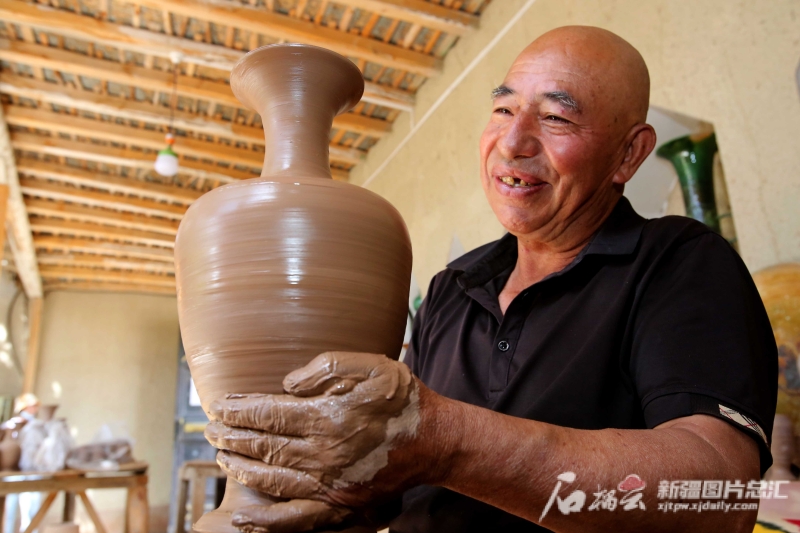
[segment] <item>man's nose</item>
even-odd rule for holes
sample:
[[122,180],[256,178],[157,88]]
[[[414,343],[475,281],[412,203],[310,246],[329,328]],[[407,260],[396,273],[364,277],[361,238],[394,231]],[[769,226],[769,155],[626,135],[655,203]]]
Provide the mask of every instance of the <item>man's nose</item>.
[[505,129],[498,140],[497,145],[501,153],[505,159],[510,160],[534,157],[541,149],[538,124],[536,120],[524,114],[517,114]]

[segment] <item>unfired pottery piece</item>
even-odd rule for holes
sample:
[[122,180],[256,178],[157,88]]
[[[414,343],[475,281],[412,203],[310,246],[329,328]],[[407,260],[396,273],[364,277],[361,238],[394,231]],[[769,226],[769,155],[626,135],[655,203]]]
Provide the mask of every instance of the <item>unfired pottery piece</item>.
[[[779,367],[778,384],[777,413],[788,416],[792,422],[794,435],[800,437],[800,263],[785,263],[769,267],[753,274],[753,278],[766,308],[778,348],[778,361]],[[800,464],[799,446],[795,451],[794,464]]]
[[0,471],[7,471],[18,470],[18,467],[21,454],[20,444],[13,434],[13,430],[6,430],[2,441],[0,441]]
[[[329,136],[333,117],[352,108],[361,99],[364,83],[358,68],[346,58],[320,48],[302,45],[273,45],[251,51],[235,66],[230,84],[239,101],[260,114],[265,128],[266,152],[262,177],[228,185],[207,193],[192,205],[181,223],[176,241],[175,255],[180,325],[187,358],[204,409],[227,393],[282,393],[282,378],[321,353],[335,350],[379,353],[398,358],[405,328],[411,265],[411,248],[406,228],[398,212],[386,200],[363,188],[331,179],[328,156]],[[221,508],[202,517],[193,527],[200,532],[236,531],[231,524],[231,512],[248,504],[271,505],[270,499],[229,479]]]
[[765,474],[764,479],[774,481],[795,481],[796,479],[791,470],[791,465],[794,453],[794,439],[791,421],[787,415],[777,414],[774,420],[771,449],[773,457],[773,464]]

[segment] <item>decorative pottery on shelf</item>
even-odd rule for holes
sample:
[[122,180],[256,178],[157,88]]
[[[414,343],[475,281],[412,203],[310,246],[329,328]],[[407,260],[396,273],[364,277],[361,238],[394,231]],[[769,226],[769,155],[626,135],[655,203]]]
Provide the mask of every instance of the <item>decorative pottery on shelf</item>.
[[[175,255],[180,327],[190,369],[204,410],[227,393],[281,393],[283,377],[325,351],[350,351],[380,353],[396,359],[400,353],[406,321],[411,265],[411,248],[406,226],[396,209],[379,196],[363,188],[331,179],[328,155],[330,130],[334,116],[352,108],[361,98],[365,82],[356,66],[344,57],[321,48],[295,44],[266,46],[247,53],[231,72],[231,88],[239,100],[262,117],[267,145],[262,177],[227,185],[205,194],[189,208],[176,237]],[[192,528],[200,532],[234,532],[230,513],[245,505],[269,505],[274,501],[229,479],[221,508],[203,516]]]
[[15,435],[16,432],[11,429],[7,429],[4,433],[2,440],[0,442],[0,471],[11,471],[19,469],[19,462],[21,454],[21,447]]
[[[778,348],[779,366],[777,413],[785,415],[791,420],[794,437],[800,436],[800,263],[787,263],[773,266],[754,273],[753,277],[768,314]],[[795,461],[800,459],[797,455],[798,447],[795,445]]]
[[720,233],[720,225],[715,197],[714,182],[714,157],[717,151],[717,145],[714,133],[704,133],[699,135],[690,135],[672,140],[659,147],[656,153],[659,157],[669,160],[677,172],[683,195],[687,216],[691,217],[704,223],[715,231]]

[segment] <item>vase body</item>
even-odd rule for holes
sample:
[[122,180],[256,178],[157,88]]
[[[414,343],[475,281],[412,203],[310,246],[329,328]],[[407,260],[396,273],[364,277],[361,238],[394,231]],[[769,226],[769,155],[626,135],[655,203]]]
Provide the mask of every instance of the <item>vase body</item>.
[[[411,264],[411,248],[406,228],[398,212],[385,200],[364,188],[331,180],[328,159],[329,134],[333,116],[354,106],[364,89],[361,74],[349,60],[318,47],[277,44],[248,53],[231,73],[231,86],[238,99],[261,115],[265,129],[266,151],[263,177],[230,184],[205,194],[188,209],[176,237],[175,256],[180,326],[188,363],[204,409],[227,393],[283,393],[282,378],[327,350],[379,353],[397,359],[405,331]],[[271,505],[270,499],[229,479],[221,508],[204,516],[193,528],[201,532],[232,532],[230,513],[245,505]]]
[[677,172],[683,195],[687,216],[702,222],[719,233],[720,227],[715,197],[713,173],[714,165],[714,157],[717,151],[716,136],[712,133],[699,138],[692,136],[681,137],[668,142],[657,149],[657,155],[670,161]]

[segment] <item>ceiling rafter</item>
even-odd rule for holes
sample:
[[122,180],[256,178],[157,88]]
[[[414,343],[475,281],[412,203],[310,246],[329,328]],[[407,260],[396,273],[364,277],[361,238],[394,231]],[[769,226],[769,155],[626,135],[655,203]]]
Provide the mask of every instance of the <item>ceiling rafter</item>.
[[177,233],[179,221],[175,220],[149,217],[131,213],[81,205],[60,200],[41,199],[33,197],[28,197],[23,199],[27,210],[30,215],[44,216],[97,224],[101,224],[135,230],[149,231],[169,235],[174,237]]
[[41,270],[42,278],[46,280],[51,279],[76,280],[89,281],[98,280],[116,282],[121,282],[171,287],[175,287],[175,277],[163,274],[147,273],[133,273],[118,271],[113,271],[102,269],[94,269],[74,267],[68,267],[48,265],[42,265]]
[[48,179],[78,186],[90,187],[107,191],[111,193],[128,194],[154,200],[189,205],[201,196],[202,192],[193,189],[183,188],[127,178],[122,178],[97,172],[29,158],[19,158],[18,163],[18,170],[21,174],[42,179]]
[[337,52],[345,56],[364,60],[430,77],[438,75],[442,69],[442,63],[440,59],[370,38],[344,32],[315,24],[311,22],[225,0],[137,0],[136,4],[156,9],[165,9],[174,14],[195,18],[201,15],[203,20],[213,21],[218,24],[232,25],[238,28],[291,42],[297,42],[321,46]]
[[175,296],[175,289],[170,287],[135,283],[108,282],[98,281],[71,281],[73,282],[51,281],[47,280],[43,288],[47,292],[51,291],[66,290],[90,292],[115,292],[138,293]]
[[[61,10],[47,10],[37,5],[27,4],[21,0],[0,0],[0,19],[34,25],[89,41],[97,39],[99,33],[102,42],[125,49],[132,49],[131,42],[139,43],[134,51],[146,49],[148,53],[164,58],[177,49],[184,53],[184,61],[193,64],[206,61],[209,56],[208,47],[219,48],[218,53],[225,53],[231,58],[226,62],[217,57],[214,61],[217,68],[229,72],[244,53],[217,45],[211,45],[118,25]],[[111,64],[128,67],[134,76],[149,75],[149,79],[139,81],[124,76],[125,68],[120,72],[111,72],[112,81],[145,87],[151,90],[170,91],[172,82],[172,75],[162,71],[122,64],[112,61],[92,58],[79,53],[66,51],[32,43],[15,43],[29,45],[9,51],[32,56],[25,58],[38,67],[70,72],[76,68],[80,69],[80,74],[106,79],[96,70],[101,70]],[[178,82],[179,92],[186,96],[205,99],[236,107],[242,107],[226,84],[181,75]],[[414,103],[414,96],[408,92],[370,82],[365,82],[364,101],[404,111],[410,110]],[[61,68],[53,67],[53,61],[47,61],[47,52],[51,52],[54,62],[62,62]],[[210,91],[203,91],[203,85],[197,81],[204,81]],[[178,41],[180,46],[170,45],[169,41]],[[199,50],[192,50],[198,43],[203,45]],[[62,63],[73,63],[75,67]]]
[[336,4],[345,5],[374,13],[384,17],[396,19],[423,26],[432,29],[461,36],[471,29],[478,27],[479,17],[473,14],[453,9],[422,0],[330,0]]
[[97,268],[113,270],[127,270],[168,274],[174,274],[175,270],[174,265],[162,262],[157,262],[141,259],[129,258],[125,259],[78,253],[40,253],[37,257],[40,265],[73,266],[87,268]]
[[144,259],[152,261],[158,261],[172,264],[174,255],[171,250],[136,245],[120,244],[83,238],[70,238],[51,236],[35,236],[33,240],[37,249],[50,251],[57,250],[64,252],[78,252],[88,254],[125,258]]
[[[168,109],[150,102],[125,99],[113,96],[103,95],[50,82],[4,72],[0,72],[0,92],[20,97],[84,111],[166,126],[170,123]],[[179,110],[175,110],[175,127],[208,135],[227,137],[237,140],[264,144],[263,130],[259,127],[247,126],[234,122],[209,118]],[[380,139],[391,131],[391,122],[353,113],[347,113],[334,118],[333,127]]]
[[124,229],[97,224],[71,221],[45,217],[31,217],[31,227],[34,234],[46,233],[53,235],[91,238],[91,239],[138,244],[155,247],[174,248],[174,237],[148,231]]
[[[11,132],[11,146],[19,150],[96,162],[151,171],[153,166],[154,154],[149,154],[129,148],[122,148],[53,137],[49,137],[28,133]],[[181,161],[180,173],[188,175],[201,179],[226,183],[257,177],[258,174],[234,168],[225,168],[199,161],[185,159]],[[333,167],[331,171],[334,179],[346,180],[348,172]]]
[[145,199],[111,194],[92,190],[88,190],[47,181],[27,178],[20,178],[20,188],[24,195],[40,198],[65,201],[93,207],[97,207],[174,220],[181,220],[186,210],[186,206],[177,206]]

